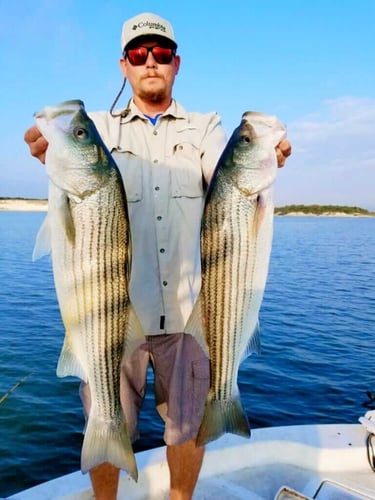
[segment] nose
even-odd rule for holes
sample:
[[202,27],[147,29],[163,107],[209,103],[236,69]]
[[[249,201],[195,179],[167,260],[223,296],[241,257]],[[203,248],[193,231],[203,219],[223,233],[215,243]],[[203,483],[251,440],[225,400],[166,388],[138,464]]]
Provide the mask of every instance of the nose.
[[147,66],[145,67],[152,67],[150,68],[156,67],[157,63],[151,51],[149,51],[148,54],[145,65]]

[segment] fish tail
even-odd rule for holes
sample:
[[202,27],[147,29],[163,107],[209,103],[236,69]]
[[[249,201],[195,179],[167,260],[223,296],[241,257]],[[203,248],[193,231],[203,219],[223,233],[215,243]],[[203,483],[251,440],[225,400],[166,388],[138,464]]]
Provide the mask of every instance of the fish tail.
[[218,438],[225,433],[237,434],[249,438],[251,433],[247,415],[243,408],[239,396],[234,399],[228,400],[215,400],[207,401],[204,416],[196,440],[197,446],[201,446]]
[[110,463],[120,469],[127,471],[136,482],[138,478],[138,472],[135,458],[131,442],[128,435],[125,422],[123,421],[118,425],[112,422],[105,423],[94,416],[90,415],[88,420],[83,443],[81,457],[81,469],[83,473],[86,473],[94,467],[106,462]]

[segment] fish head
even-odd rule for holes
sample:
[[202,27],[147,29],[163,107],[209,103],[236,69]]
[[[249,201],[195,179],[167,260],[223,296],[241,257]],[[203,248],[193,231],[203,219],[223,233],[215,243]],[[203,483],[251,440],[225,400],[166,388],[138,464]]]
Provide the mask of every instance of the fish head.
[[275,148],[285,134],[285,127],[274,117],[262,113],[252,112],[244,113],[240,124],[234,131],[228,143],[226,150],[226,163],[231,171],[231,182],[246,196],[251,196],[257,194],[271,186],[275,179],[277,171],[277,160]]
[[255,135],[258,141],[263,141],[267,142],[274,147],[276,147],[278,143],[286,137],[286,126],[275,116],[253,111],[243,112],[242,119],[243,120],[252,125]]
[[71,100],[52,106],[47,106],[35,115],[36,124],[42,134],[49,143],[46,154],[46,170],[48,175],[53,183],[68,194],[81,199],[94,192],[106,183],[111,171],[112,158],[104,144],[94,124],[87,114],[82,101],[78,100]]

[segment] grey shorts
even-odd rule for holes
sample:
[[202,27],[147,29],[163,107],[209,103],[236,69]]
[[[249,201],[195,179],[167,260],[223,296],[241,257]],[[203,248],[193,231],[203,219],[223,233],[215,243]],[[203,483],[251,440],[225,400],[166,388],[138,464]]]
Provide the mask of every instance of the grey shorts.
[[[145,395],[147,368],[150,362],[154,372],[155,397],[157,410],[165,423],[164,439],[167,445],[176,445],[196,437],[203,415],[206,397],[209,389],[210,377],[209,359],[195,340],[191,335],[182,333],[175,334],[147,336],[146,342],[136,349],[133,354],[122,363],[120,383],[121,389],[121,402],[132,442],[139,438],[138,417]],[[87,384],[81,384],[80,393],[86,415],[89,413],[90,401],[90,392]]]

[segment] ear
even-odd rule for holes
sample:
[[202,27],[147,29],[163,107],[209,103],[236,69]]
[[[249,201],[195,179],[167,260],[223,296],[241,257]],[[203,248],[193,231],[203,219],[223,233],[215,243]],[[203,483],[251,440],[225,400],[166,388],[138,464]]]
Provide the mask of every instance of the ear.
[[174,58],[175,73],[177,76],[180,67],[181,59],[179,55],[176,55]]
[[124,58],[121,58],[119,61],[120,67],[124,77],[127,78],[127,67],[126,62]]

